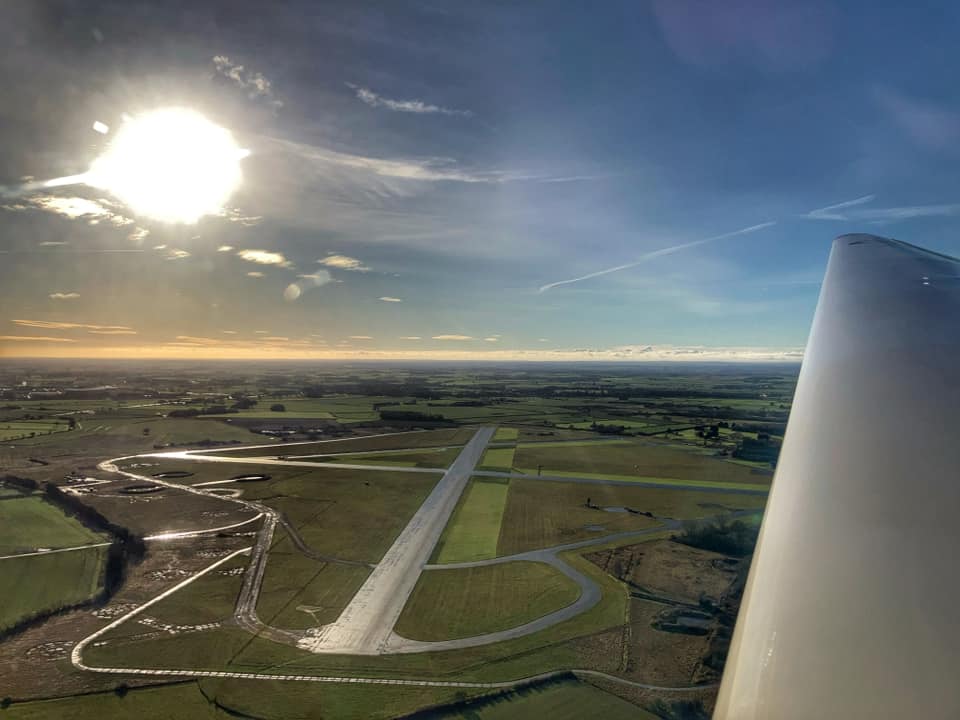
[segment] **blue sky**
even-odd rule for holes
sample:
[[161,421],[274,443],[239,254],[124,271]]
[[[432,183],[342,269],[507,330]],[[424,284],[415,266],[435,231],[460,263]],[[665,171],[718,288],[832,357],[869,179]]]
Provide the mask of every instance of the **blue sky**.
[[[0,355],[591,358],[784,358],[802,351],[832,238],[844,232],[871,232],[957,254],[960,107],[956,79],[960,6],[865,3],[658,0],[617,3],[212,3],[9,3],[0,8],[0,77],[13,94],[0,110],[0,184],[6,185],[0,242]],[[124,116],[167,106],[190,106],[231,131],[251,154],[243,163],[245,181],[224,214],[187,227],[148,221],[100,191],[70,187],[24,194],[14,191],[24,177],[51,178],[83,171],[111,139],[90,129],[95,120],[116,128]]]

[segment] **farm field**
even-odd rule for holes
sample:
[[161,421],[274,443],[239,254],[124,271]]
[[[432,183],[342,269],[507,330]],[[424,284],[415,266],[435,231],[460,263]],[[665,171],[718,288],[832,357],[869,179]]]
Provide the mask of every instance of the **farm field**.
[[417,640],[442,640],[466,637],[510,628],[532,620],[571,604],[579,595],[579,587],[572,581],[547,564],[530,562],[512,562],[461,569],[430,570],[422,575],[396,627],[396,632],[406,638]]
[[107,547],[101,547],[74,551],[0,560],[0,573],[3,579],[3,600],[0,604],[0,631],[38,613],[54,610],[87,600],[96,595],[101,585]]
[[508,472],[512,469],[514,457],[515,449],[511,447],[503,448],[487,448],[477,468],[485,470],[492,470]]
[[604,444],[600,447],[587,446],[561,447],[536,447],[521,445],[516,452],[514,465],[529,474],[535,474],[541,465],[545,475],[555,471],[571,473],[587,473],[587,476],[648,477],[693,481],[750,485],[770,484],[771,476],[769,472],[756,472],[751,468],[729,462],[700,452],[667,447],[647,441],[631,441],[633,442]]
[[472,561],[496,557],[502,518],[507,499],[509,482],[505,481],[487,481],[474,478],[468,485],[458,507],[446,528],[435,553],[436,562],[442,563]]
[[45,501],[40,496],[32,496],[7,499],[0,503],[0,555],[33,550],[37,548],[61,548],[107,541],[106,537],[89,530],[74,518],[66,516],[59,508]]

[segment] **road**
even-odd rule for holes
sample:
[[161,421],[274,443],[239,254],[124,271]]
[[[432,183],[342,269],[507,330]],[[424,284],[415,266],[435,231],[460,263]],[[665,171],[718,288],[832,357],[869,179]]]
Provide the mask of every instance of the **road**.
[[477,431],[418,510],[336,621],[324,627],[314,636],[305,638],[300,644],[302,648],[319,653],[344,653],[366,655],[380,654],[385,651],[392,637],[392,631],[424,566],[428,561],[474,469],[495,431],[492,426]]

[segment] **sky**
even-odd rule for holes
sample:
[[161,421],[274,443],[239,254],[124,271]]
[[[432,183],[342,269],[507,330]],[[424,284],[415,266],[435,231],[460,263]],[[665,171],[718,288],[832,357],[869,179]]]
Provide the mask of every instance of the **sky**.
[[[960,63],[960,4],[756,0],[664,0],[616,2],[180,2],[7,0],[0,5],[0,229],[0,357],[357,358],[632,360],[792,360],[801,357],[833,237],[865,231],[960,254],[960,94],[953,71]],[[114,194],[84,185],[44,187],[38,181],[84,173],[108,146],[125,118],[166,107],[191,108],[228,130],[249,154],[241,162],[243,181],[220,212],[189,225],[142,218]]]

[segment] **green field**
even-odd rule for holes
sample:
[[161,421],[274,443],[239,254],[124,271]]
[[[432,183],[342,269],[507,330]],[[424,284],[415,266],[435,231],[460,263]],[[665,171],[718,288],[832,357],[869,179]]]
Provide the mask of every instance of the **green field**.
[[330,456],[315,459],[324,462],[340,462],[350,464],[369,464],[432,468],[446,468],[454,461],[461,451],[460,446],[450,448],[429,448],[416,451],[397,451],[349,454]]
[[45,420],[0,421],[0,441],[6,441],[67,431],[69,426],[66,420]]
[[265,623],[279,627],[299,629],[309,628],[335,621],[369,574],[369,568],[314,560],[298,552],[287,536],[278,533],[279,539],[270,550],[262,589],[257,606],[258,614]]
[[436,555],[436,563],[460,562],[487,559],[496,557],[502,517],[508,494],[508,482],[484,481],[474,479],[470,483],[442,537]]
[[498,442],[516,440],[518,439],[519,431],[517,428],[507,427],[498,427],[493,438],[493,442]]
[[478,464],[479,469],[510,472],[513,464],[515,448],[509,447],[505,448],[488,448]]
[[511,562],[463,569],[431,570],[422,574],[396,626],[396,632],[403,637],[416,640],[440,640],[468,637],[518,626],[573,603],[579,595],[579,587],[571,580],[550,566],[542,563],[526,562]]
[[586,683],[571,679],[543,686],[523,689],[505,696],[496,696],[485,702],[481,698],[463,708],[453,708],[433,716],[438,720],[519,720],[523,718],[539,718],[553,720],[582,720],[586,718],[602,718],[606,720],[656,720],[657,716],[647,712],[629,702]]
[[565,473],[582,474],[587,477],[646,477],[740,485],[770,485],[771,475],[729,462],[701,451],[680,449],[646,441],[629,441],[606,444],[575,446],[521,446],[515,455],[514,465],[527,473],[534,474],[541,465],[543,474]]
[[84,601],[96,595],[101,584],[106,547],[0,560],[0,575],[3,587],[0,605],[0,631],[28,617]]
[[89,530],[75,519],[67,516],[58,508],[38,497],[34,496],[3,500],[0,504],[0,555],[33,550],[37,548],[61,548],[107,541],[105,537]]
[[[220,566],[218,569],[204,575],[187,586],[150,607],[146,614],[165,622],[180,625],[195,625],[227,620],[231,617],[242,582],[242,576],[226,574],[237,568],[246,568],[250,557],[241,555]],[[127,627],[136,627],[131,622]]]

